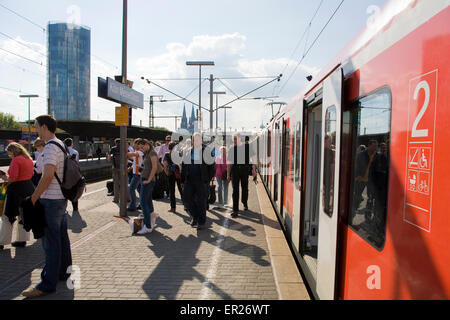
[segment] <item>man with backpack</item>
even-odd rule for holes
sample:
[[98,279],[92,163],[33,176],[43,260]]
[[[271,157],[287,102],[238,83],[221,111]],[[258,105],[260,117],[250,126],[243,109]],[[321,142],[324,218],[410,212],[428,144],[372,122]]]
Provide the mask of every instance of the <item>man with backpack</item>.
[[43,115],[36,118],[35,127],[39,137],[47,143],[43,151],[43,175],[30,199],[34,207],[38,200],[44,208],[44,214],[46,222],[46,226],[44,230],[43,245],[45,256],[45,265],[41,275],[41,282],[34,288],[22,292],[22,295],[28,298],[33,298],[40,297],[55,291],[58,281],[66,281],[71,275],[67,273],[68,267],[72,265],[72,260],[70,244],[67,229],[67,201],[60,184],[57,179],[63,180],[65,160],[66,158],[64,143],[55,136],[57,124],[55,119],[50,115]]

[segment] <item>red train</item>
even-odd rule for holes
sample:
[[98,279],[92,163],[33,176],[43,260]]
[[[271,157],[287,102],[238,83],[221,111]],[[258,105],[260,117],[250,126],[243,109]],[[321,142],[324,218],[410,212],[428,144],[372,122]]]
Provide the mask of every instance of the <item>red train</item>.
[[450,134],[450,0],[400,0],[388,2],[380,12],[376,20],[364,28],[354,40],[299,94],[269,123],[258,138],[258,165],[264,184],[296,254],[300,266],[315,297],[321,299],[450,299],[450,216],[447,200],[450,195]]

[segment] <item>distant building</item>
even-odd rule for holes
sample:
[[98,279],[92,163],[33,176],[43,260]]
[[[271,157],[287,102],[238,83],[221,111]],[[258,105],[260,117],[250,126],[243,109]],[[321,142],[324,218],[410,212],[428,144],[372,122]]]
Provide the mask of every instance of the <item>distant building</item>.
[[48,103],[48,113],[53,115],[58,120],[90,120],[90,57],[91,53],[90,34],[90,29],[72,24],[64,23],[48,23],[48,33],[47,37],[48,43],[47,77]]
[[188,118],[187,120],[185,105],[183,108],[183,113],[181,122],[180,129],[183,129],[189,131],[190,134],[193,134],[195,130],[195,124],[197,120],[195,113],[194,107],[192,105],[191,114],[191,115],[188,122]]

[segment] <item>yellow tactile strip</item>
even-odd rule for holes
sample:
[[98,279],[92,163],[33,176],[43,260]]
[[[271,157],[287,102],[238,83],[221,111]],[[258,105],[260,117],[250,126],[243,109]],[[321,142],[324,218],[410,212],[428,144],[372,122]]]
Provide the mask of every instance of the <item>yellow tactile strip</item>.
[[269,199],[263,184],[259,176],[258,178],[257,192],[260,204],[261,213],[263,217],[264,227],[274,274],[280,300],[311,300],[304,283],[288,245],[280,226],[275,212]]

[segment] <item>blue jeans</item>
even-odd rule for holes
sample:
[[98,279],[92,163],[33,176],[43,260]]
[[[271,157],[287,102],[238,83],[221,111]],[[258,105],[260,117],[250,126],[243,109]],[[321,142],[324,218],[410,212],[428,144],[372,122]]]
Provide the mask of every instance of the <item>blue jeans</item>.
[[45,211],[46,226],[44,232],[43,243],[43,247],[45,255],[45,266],[41,274],[41,281],[36,287],[39,291],[52,292],[56,290],[58,280],[66,280],[68,277],[67,271],[68,267],[72,265],[72,260],[70,244],[67,229],[67,215],[66,210],[67,204],[67,200],[61,200],[39,199]]
[[129,203],[128,209],[132,210],[136,210],[136,188],[137,188],[139,193],[140,189],[139,191],[139,185],[141,184],[141,180],[140,175],[138,175],[134,174],[131,180],[129,188],[130,198],[130,205]]
[[155,184],[155,181],[152,181],[148,184],[144,184],[142,180],[140,195],[140,202],[144,217],[144,222],[147,228],[151,228],[152,226],[151,225],[150,214],[154,212],[154,210],[152,198],[152,194],[153,188]]
[[220,178],[216,177],[216,178],[218,185],[218,200],[221,205],[227,204],[228,200],[228,188],[229,184],[228,180],[224,180]]

